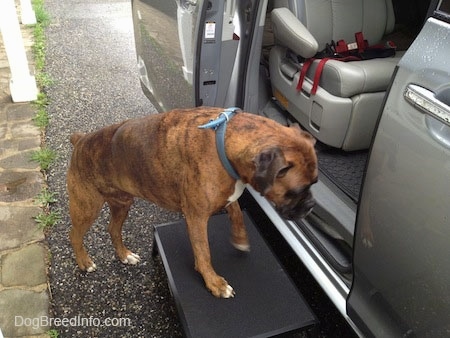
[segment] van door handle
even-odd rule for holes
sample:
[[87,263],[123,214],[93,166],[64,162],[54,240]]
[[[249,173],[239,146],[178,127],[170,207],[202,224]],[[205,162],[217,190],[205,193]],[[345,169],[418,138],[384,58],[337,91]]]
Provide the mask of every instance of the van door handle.
[[449,126],[450,126],[450,106],[438,99],[435,94],[431,91],[417,85],[412,84],[408,84],[408,85],[404,93],[404,99],[412,105],[417,108],[421,111],[435,118]]

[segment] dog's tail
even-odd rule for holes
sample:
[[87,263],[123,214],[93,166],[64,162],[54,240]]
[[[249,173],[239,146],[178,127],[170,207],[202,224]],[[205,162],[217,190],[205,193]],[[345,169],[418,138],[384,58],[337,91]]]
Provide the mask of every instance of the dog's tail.
[[72,145],[76,145],[76,143],[86,134],[82,133],[75,133],[70,136],[70,141]]

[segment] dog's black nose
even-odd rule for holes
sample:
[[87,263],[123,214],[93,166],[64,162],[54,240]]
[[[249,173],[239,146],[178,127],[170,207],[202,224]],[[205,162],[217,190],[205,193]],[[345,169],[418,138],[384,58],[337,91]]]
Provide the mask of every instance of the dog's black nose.
[[306,199],[302,199],[298,201],[294,204],[289,204],[279,208],[276,208],[281,215],[284,218],[292,220],[298,220],[306,217],[312,210],[316,203],[315,199],[311,196]]

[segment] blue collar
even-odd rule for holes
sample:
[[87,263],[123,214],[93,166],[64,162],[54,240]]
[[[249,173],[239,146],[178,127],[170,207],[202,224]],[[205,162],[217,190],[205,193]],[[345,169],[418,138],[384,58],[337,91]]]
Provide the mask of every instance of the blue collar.
[[212,120],[205,124],[198,127],[198,128],[203,129],[214,129],[216,133],[216,145],[218,154],[223,166],[227,171],[230,176],[237,180],[241,179],[238,174],[233,167],[226,155],[225,148],[225,134],[227,123],[240,109],[235,107],[232,107],[227,109],[220,113],[218,117],[214,120]]

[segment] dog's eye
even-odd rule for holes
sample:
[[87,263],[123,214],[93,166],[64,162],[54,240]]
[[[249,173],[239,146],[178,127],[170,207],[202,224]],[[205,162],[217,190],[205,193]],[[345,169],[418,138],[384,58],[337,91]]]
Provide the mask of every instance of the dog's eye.
[[280,178],[284,177],[287,173],[292,167],[294,165],[290,165],[288,166],[283,168],[278,172],[276,177],[279,178]]

